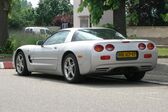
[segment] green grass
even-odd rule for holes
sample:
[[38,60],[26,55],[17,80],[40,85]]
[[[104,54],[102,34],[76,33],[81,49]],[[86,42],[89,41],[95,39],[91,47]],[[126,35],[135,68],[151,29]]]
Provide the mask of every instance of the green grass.
[[3,60],[9,61],[13,60],[12,59],[13,54],[0,54],[0,61],[5,61]]
[[35,45],[38,40],[42,40],[46,39],[46,37],[39,35],[29,34],[22,32],[24,31],[19,31],[15,30],[17,31],[10,31],[9,36],[9,38],[7,42],[5,47],[1,48],[0,49],[0,60],[11,58],[12,58],[13,52],[19,47],[23,45]]
[[0,57],[12,57],[12,54],[0,54]]
[[13,49],[14,50],[15,50],[19,47],[23,45],[30,45],[37,44],[35,43],[39,40],[45,39],[46,38],[39,35],[29,34],[28,34],[21,31],[12,31],[11,33],[10,31],[10,36],[9,41],[10,39]]
[[46,28],[50,28],[48,29],[53,33],[58,32],[56,31],[60,30],[60,27],[54,26],[51,26]]
[[8,40],[6,44],[3,48],[0,48],[0,55],[1,57],[5,57],[9,55],[7,54],[12,54],[13,52],[14,51],[19,47],[23,45],[35,45],[38,40],[44,40],[46,37],[39,35],[25,33],[24,31],[13,30],[11,31],[10,31]]
[[167,56],[168,58],[168,48],[157,48],[158,52],[158,56]]

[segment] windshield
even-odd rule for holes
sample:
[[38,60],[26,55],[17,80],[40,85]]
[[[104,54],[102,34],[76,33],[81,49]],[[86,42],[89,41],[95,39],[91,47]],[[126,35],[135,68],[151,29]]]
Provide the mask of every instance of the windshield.
[[77,31],[74,33],[74,35],[72,41],[78,41],[93,40],[98,40],[102,39],[100,40],[106,39],[104,40],[109,39],[124,39],[126,38],[119,33],[114,30],[110,29],[82,29]]

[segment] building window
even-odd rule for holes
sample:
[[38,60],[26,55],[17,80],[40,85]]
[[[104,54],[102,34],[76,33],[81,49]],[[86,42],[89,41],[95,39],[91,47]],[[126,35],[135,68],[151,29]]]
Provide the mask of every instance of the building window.
[[80,17],[80,27],[89,27],[89,17]]

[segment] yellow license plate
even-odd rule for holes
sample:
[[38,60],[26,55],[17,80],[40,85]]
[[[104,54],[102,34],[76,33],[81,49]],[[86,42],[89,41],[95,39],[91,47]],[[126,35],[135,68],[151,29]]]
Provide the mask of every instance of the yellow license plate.
[[137,59],[138,55],[137,57],[137,52],[135,51],[120,51],[122,52],[117,52],[117,59]]

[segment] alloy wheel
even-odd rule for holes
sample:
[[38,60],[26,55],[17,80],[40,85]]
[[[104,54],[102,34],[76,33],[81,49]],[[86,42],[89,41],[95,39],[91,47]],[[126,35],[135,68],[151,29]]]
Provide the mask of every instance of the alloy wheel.
[[67,58],[66,59],[64,63],[64,71],[65,77],[69,80],[71,80],[75,77],[76,69],[75,63],[73,58],[69,57]]
[[18,54],[17,58],[16,59],[16,68],[19,73],[23,73],[24,69],[24,58],[22,54]]

